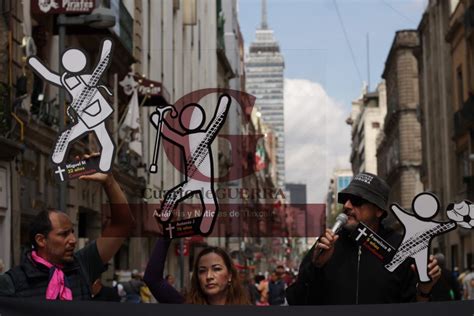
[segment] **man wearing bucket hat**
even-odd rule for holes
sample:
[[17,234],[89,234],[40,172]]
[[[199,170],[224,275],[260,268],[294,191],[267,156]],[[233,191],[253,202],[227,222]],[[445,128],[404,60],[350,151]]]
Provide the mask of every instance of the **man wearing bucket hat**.
[[431,289],[440,277],[440,270],[435,259],[431,258],[427,268],[432,281],[428,283],[417,284],[416,275],[408,262],[404,262],[396,271],[390,272],[385,269],[383,263],[365,248],[359,246],[350,236],[361,221],[368,227],[393,246],[400,244],[401,236],[382,224],[382,219],[387,216],[388,200],[390,189],[384,180],[374,174],[362,173],[354,177],[348,187],[339,193],[338,202],[343,205],[343,209],[348,218],[347,222],[338,234],[334,234],[330,229],[326,229],[324,234],[306,255],[300,266],[298,278],[294,285],[287,289],[287,299],[290,305],[361,304],[392,303],[429,300]]
[[338,202],[344,206],[344,212],[348,217],[348,221],[345,226],[350,230],[355,229],[360,221],[364,222],[372,230],[377,231],[382,219],[386,217],[387,213],[387,205],[390,189],[384,180],[374,175],[367,173],[361,173],[353,178],[350,184],[338,194]]

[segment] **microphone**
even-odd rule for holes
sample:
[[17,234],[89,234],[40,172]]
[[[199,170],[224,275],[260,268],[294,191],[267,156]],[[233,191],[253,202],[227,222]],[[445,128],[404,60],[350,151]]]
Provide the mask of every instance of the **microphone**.
[[332,232],[336,234],[337,233],[338,233],[341,228],[346,224],[348,220],[348,216],[345,214],[344,213],[340,213],[336,218],[336,221],[331,229]]
[[[335,234],[337,234],[342,227],[347,223],[348,219],[347,215],[343,213],[340,213],[336,218],[336,220],[333,226],[332,225],[331,231]],[[317,254],[316,257],[317,257],[325,250],[321,248],[322,249],[319,249]],[[319,238],[316,246],[316,248],[319,243]]]

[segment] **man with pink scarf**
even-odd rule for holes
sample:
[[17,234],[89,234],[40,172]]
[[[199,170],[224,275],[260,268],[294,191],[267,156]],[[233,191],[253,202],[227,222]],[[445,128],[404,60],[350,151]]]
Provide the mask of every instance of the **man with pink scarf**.
[[20,265],[12,268],[0,277],[0,296],[19,297],[28,297],[52,300],[84,300],[91,299],[91,285],[105,270],[106,264],[117,252],[130,232],[134,222],[125,195],[111,173],[109,174],[96,173],[96,174],[81,177],[82,180],[100,182],[107,195],[110,203],[111,219],[110,224],[99,238],[75,253],[76,239],[72,222],[68,215],[56,210],[41,211],[34,219],[30,228],[30,239],[32,250],[24,254]]

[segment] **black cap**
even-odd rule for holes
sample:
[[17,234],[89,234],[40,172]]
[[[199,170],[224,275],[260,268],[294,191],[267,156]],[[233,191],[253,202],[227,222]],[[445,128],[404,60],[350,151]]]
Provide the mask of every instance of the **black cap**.
[[362,198],[371,203],[375,205],[386,212],[387,206],[390,189],[386,182],[382,179],[374,174],[368,173],[360,173],[354,177],[348,186],[338,194],[338,202],[342,204],[346,202],[351,196],[356,196]]

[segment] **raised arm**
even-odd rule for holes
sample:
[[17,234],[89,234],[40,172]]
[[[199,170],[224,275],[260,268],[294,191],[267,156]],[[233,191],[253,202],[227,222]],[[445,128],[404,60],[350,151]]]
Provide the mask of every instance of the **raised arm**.
[[411,222],[413,219],[415,217],[405,212],[399,205],[395,204],[393,204],[392,206],[391,204],[391,209],[394,213],[398,220],[402,223],[406,225],[406,224]]
[[111,53],[112,45],[112,44],[111,40],[107,40],[109,39],[105,40],[102,43],[101,53],[100,60],[102,60],[108,55]]
[[[111,173],[106,174],[102,173],[96,173],[94,174],[80,177],[81,180],[96,181],[101,183],[105,191],[109,201],[111,216],[111,220],[109,224],[105,229],[101,237],[98,238],[96,242],[99,254],[104,264],[106,264],[118,251],[127,237],[129,236],[134,225],[134,219],[130,210],[128,202],[124,193],[119,185]],[[90,156],[86,156],[87,160]]]
[[176,143],[180,144],[184,144],[185,140],[185,136],[179,133],[172,128],[165,120],[163,125],[162,126],[162,135],[166,138]]
[[111,212],[111,222],[105,229],[103,234],[104,236],[97,239],[97,246],[101,257],[104,264],[114,257],[114,256],[118,251],[127,237],[129,236],[134,224],[134,219],[131,212],[125,195],[120,186],[116,181],[111,173],[108,174],[107,181],[102,185],[108,198]]
[[170,245],[171,241],[163,238],[159,238],[155,246],[148,263],[146,269],[144,276],[144,281],[157,301],[161,303],[172,303],[179,304],[184,303],[184,297],[172,286],[163,278],[164,266],[168,249]]
[[62,86],[61,83],[60,76],[56,73],[50,70],[42,64],[40,60],[37,57],[33,56],[29,58],[28,59],[28,63],[40,77],[53,84],[58,86]]
[[[179,144],[183,144],[185,140],[185,136],[181,134],[176,131],[168,124],[166,120],[163,120],[162,125],[161,123],[161,134],[167,139],[175,143]],[[160,114],[155,112],[151,116],[151,122],[153,126],[157,129],[159,128],[159,124]],[[160,133],[160,131],[157,130],[157,133]]]
[[[208,126],[208,128],[212,126],[221,115],[227,113],[230,107],[231,101],[231,99],[229,95],[225,94],[219,98],[217,107],[213,117],[211,121]],[[221,120],[223,121],[219,122],[219,126],[221,126],[224,124],[225,120]]]

